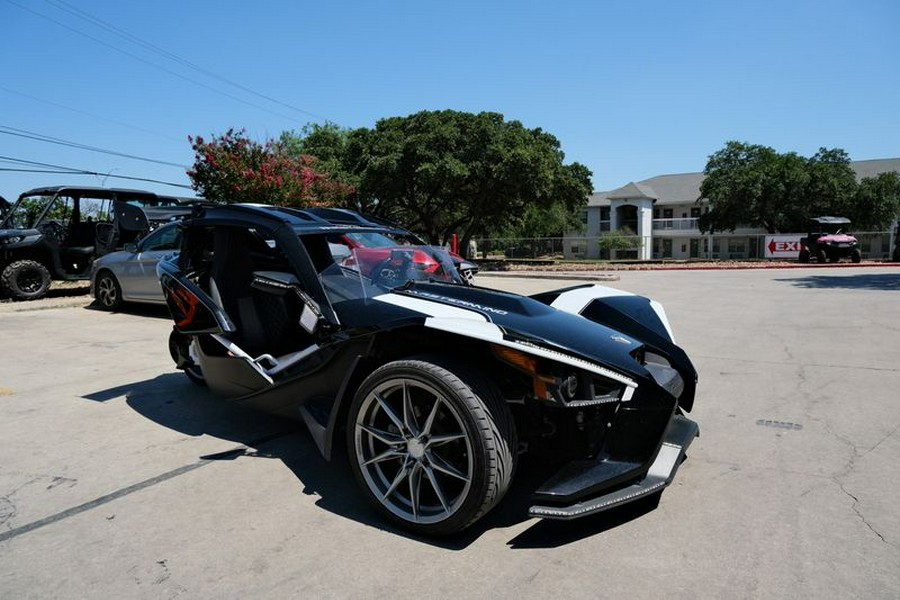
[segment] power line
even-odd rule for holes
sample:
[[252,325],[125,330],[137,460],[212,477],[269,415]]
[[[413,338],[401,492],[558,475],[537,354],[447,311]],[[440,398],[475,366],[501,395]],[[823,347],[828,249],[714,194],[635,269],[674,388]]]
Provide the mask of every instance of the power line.
[[183,80],[235,101],[294,122],[305,124],[294,118],[258,105],[183,75],[165,67],[145,59],[135,54],[103,41],[91,35],[63,23],[44,14],[29,8],[13,0],[6,0],[6,2],[34,15],[51,22],[58,26],[89,39],[105,47],[117,52]]
[[38,133],[12,127],[0,124],[0,134],[9,135],[79,149],[141,161],[184,169],[190,168],[189,166],[177,163],[148,158],[139,156],[69,141]]
[[117,151],[105,149],[62,139],[4,125],[0,125],[0,134],[10,135],[49,143],[121,157],[173,167],[188,169],[187,165],[138,156]]
[[198,65],[180,56],[168,51],[103,20],[62,0],[44,0],[52,5],[80,19],[85,20],[114,34],[121,38],[202,74],[232,86],[245,92],[281,106],[315,118],[330,121],[327,118],[259,92]]
[[[56,170],[62,173],[74,175],[86,175],[152,183],[187,189],[193,189],[190,185],[181,184],[149,178],[138,177],[99,172],[76,168],[57,165],[5,156],[0,156],[0,160],[12,164],[19,164]],[[0,171],[17,171],[20,169],[6,168],[0,168]],[[44,172],[49,173],[54,171],[46,171],[30,170],[25,172]]]
[[35,96],[0,85],[0,90],[10,94],[17,95],[35,101],[96,119],[134,130],[153,135],[176,142],[183,143],[186,138],[180,139],[159,132],[105,117],[86,111],[74,108],[60,103]]

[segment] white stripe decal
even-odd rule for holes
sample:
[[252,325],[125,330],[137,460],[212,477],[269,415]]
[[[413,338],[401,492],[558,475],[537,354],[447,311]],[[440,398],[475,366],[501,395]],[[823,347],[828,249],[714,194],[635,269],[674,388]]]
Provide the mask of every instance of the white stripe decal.
[[628,401],[637,385],[635,381],[617,372],[582,359],[530,344],[526,344],[504,339],[502,328],[492,323],[482,322],[471,319],[461,319],[435,317],[426,319],[425,326],[430,328],[449,332],[515,349],[524,353],[548,359],[558,363],[564,364],[590,372],[619,382],[627,386],[623,401]]
[[437,317],[451,319],[456,319],[486,322],[489,320],[483,315],[475,311],[428,300],[397,294],[384,294],[374,297],[373,299],[418,312],[431,317]]
[[551,304],[552,307],[567,312],[575,314],[580,314],[594,299],[601,298],[619,296],[634,296],[632,293],[608,287],[595,284],[594,286],[571,290],[561,293]]
[[[528,354],[545,358],[603,376],[627,385],[623,401],[629,400],[638,383],[617,372],[590,362],[558,352],[529,344],[524,344],[504,339],[503,330],[478,312],[427,300],[398,294],[382,294],[372,299],[406,308],[427,315],[424,326],[434,329],[448,332],[512,348]],[[604,289],[612,289],[595,286]]]

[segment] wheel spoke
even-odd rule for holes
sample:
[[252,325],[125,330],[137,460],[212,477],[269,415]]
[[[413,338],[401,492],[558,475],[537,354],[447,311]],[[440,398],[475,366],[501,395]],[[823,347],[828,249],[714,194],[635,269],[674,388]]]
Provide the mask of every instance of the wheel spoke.
[[404,424],[398,417],[380,394],[375,393],[374,396],[379,405],[385,413],[398,429],[400,432],[404,431]]
[[442,402],[441,398],[437,397],[436,396],[434,404],[428,416],[425,424],[421,433],[421,434],[425,435],[429,435],[433,426],[439,409]]
[[410,499],[410,504],[415,518],[419,518],[421,478],[422,469],[421,464],[417,462],[412,467],[409,477]]
[[414,436],[418,435],[418,426],[416,420],[407,382],[404,380],[402,384],[403,410],[403,419],[407,429]]
[[437,479],[437,477],[430,465],[424,467],[428,479],[445,512],[451,512],[444,492]]
[[408,475],[410,470],[408,461],[406,461],[396,475],[390,486],[385,492],[382,497],[382,501],[386,501],[389,496],[394,493],[394,492]]
[[407,455],[403,452],[394,448],[390,448],[382,453],[367,460],[362,464],[365,466],[399,458],[403,458]]
[[430,437],[427,442],[426,447],[434,447],[454,441],[466,438],[466,434],[462,432],[459,433],[434,435]]
[[429,451],[426,453],[429,463],[435,470],[463,481],[464,482],[469,482],[470,478],[467,474],[460,471],[446,462],[443,458]]
[[405,440],[402,436],[382,430],[366,424],[359,424],[360,428],[365,431],[373,437],[390,446],[398,446],[404,444]]

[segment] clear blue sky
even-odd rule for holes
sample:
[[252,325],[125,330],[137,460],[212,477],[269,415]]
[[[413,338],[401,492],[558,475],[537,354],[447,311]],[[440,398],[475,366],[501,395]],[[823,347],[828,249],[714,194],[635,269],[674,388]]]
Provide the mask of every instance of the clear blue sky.
[[[811,156],[820,146],[844,148],[854,160],[900,157],[900,3],[895,0],[714,2],[632,1],[340,1],[214,1],[0,0],[0,28],[4,40],[0,61],[0,156],[107,173],[189,183],[183,169],[35,141],[7,133],[31,132],[72,142],[183,165],[193,162],[187,135],[220,133],[231,127],[244,128],[259,141],[325,118],[344,127],[373,127],[378,119],[428,110],[494,111],[557,136],[569,162],[578,160],[592,170],[597,191],[661,174],[703,170],[707,157],[733,138]],[[102,177],[0,172],[0,194],[11,200],[30,187],[67,183],[136,187],[190,196],[189,190]],[[223,78],[276,101],[271,101],[224,82]],[[0,160],[0,169],[23,166]],[[216,76],[187,67],[186,61]]]

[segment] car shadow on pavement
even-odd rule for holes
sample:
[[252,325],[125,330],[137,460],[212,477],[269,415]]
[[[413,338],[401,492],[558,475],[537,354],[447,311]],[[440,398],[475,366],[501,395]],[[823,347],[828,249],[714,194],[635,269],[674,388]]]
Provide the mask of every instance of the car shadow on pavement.
[[790,283],[797,287],[812,289],[838,289],[900,291],[900,274],[888,273],[862,274],[845,276],[835,275],[813,275],[805,277],[777,279],[774,281]]
[[142,303],[123,303],[120,308],[114,311],[109,311],[101,307],[95,300],[83,308],[100,312],[120,313],[153,318],[171,319],[171,315],[168,310],[167,306],[154,304]]
[[[328,511],[382,531],[452,551],[463,550],[482,536],[486,531],[511,527],[530,519],[527,514],[531,501],[531,492],[552,473],[552,466],[524,460],[519,466],[510,490],[498,506],[474,525],[459,534],[441,538],[418,536],[394,526],[365,499],[352,476],[345,444],[337,443],[330,462],[324,459],[302,423],[244,408],[224,401],[208,390],[193,383],[180,372],[163,374],[149,380],[123,385],[89,394],[83,397],[101,403],[125,396],[127,405],[140,415],[155,423],[188,436],[207,435],[239,444],[236,448],[198,457],[199,461],[224,461],[254,459],[278,459],[296,475],[303,494],[320,496],[315,505]],[[507,543],[514,548],[544,548],[560,546],[604,531],[622,524],[653,509],[656,504],[637,503],[573,522],[539,521]]]

